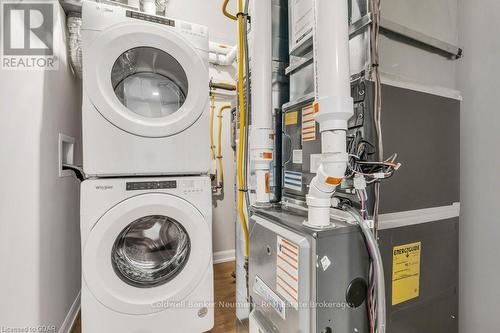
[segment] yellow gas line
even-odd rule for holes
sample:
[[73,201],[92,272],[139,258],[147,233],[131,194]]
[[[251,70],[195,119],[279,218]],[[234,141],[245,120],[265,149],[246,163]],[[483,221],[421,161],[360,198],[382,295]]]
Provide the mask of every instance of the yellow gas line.
[[221,145],[222,147],[222,141],[223,117],[222,115],[224,110],[232,108],[231,107],[231,105],[224,105],[219,109],[218,118],[218,139],[217,156],[219,167],[219,179],[218,184],[221,188],[223,191],[224,182],[224,178],[223,159]]
[[210,144],[211,158],[213,162],[215,159],[215,155],[214,134],[214,123],[215,103],[215,96],[213,92],[211,92],[210,95],[210,103],[211,101],[210,110]]
[[249,235],[248,226],[244,209],[244,201],[245,181],[243,173],[243,167],[245,140],[245,107],[244,84],[244,61],[245,57],[244,40],[244,31],[245,17],[243,14],[243,0],[238,0],[238,13],[236,16],[231,14],[227,11],[227,7],[229,0],[224,0],[224,2],[222,10],[224,15],[230,19],[238,21],[239,48],[238,69],[238,88],[239,110],[239,134],[237,166],[238,190],[238,212],[244,235],[245,243],[245,256],[248,260],[249,250]]
[[227,10],[227,6],[229,2],[229,0],[224,0],[223,6],[222,9],[224,15],[230,19],[236,21],[237,19],[238,18],[234,15],[230,14]]

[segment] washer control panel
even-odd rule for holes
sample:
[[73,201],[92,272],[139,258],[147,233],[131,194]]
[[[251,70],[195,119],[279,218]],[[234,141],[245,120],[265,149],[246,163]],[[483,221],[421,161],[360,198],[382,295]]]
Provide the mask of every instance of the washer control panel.
[[126,12],[126,16],[132,18],[142,20],[149,22],[161,24],[170,26],[175,27],[176,23],[175,21],[170,19],[152,15],[150,15],[138,12],[127,10]]
[[129,191],[151,190],[166,189],[173,189],[177,188],[177,181],[173,180],[174,181],[156,181],[134,182],[127,182],[126,185],[126,190]]

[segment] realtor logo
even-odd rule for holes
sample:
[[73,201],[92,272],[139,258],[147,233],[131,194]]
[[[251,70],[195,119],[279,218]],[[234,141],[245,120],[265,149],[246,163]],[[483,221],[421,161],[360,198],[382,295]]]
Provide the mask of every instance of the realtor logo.
[[35,2],[17,1],[2,1],[1,11],[2,25],[2,58],[1,65],[2,69],[10,69],[31,70],[35,69],[48,70],[52,70],[57,69],[58,64],[57,59],[54,55],[54,3],[39,1]]

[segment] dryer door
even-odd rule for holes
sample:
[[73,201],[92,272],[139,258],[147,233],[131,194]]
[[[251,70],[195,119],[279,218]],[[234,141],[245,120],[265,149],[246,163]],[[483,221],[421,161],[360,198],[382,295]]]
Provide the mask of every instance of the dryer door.
[[119,203],[100,218],[94,226],[84,247],[83,258],[83,277],[93,295],[104,305],[115,311],[128,314],[147,314],[161,311],[174,306],[182,306],[183,299],[194,290],[211,264],[211,235],[208,223],[194,206],[182,199],[172,195],[156,193],[136,196]]
[[127,132],[144,137],[165,137],[181,132],[193,124],[207,108],[208,98],[208,64],[190,42],[172,29],[140,22],[132,22],[116,25],[102,32],[96,40],[86,46],[84,53],[84,88],[92,103],[102,116],[114,125]]

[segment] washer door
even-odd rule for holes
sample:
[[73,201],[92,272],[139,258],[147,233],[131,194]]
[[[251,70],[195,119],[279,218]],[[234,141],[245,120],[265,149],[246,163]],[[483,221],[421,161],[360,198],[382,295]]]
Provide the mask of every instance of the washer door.
[[103,117],[119,128],[132,134],[147,137],[165,137],[181,132],[190,126],[201,116],[207,103],[208,75],[207,65],[194,47],[183,37],[173,30],[139,22],[131,22],[124,24],[119,24],[102,32],[98,38],[88,46],[84,67],[86,83],[85,88],[93,104]]
[[189,295],[200,282],[204,272],[211,263],[211,237],[208,225],[199,211],[187,201],[172,195],[155,193],[136,196],[119,203],[100,218],[93,228],[84,248],[83,259],[83,276],[91,292],[102,304],[115,311],[128,314],[147,314],[161,311],[170,307],[182,305],[182,301]]

